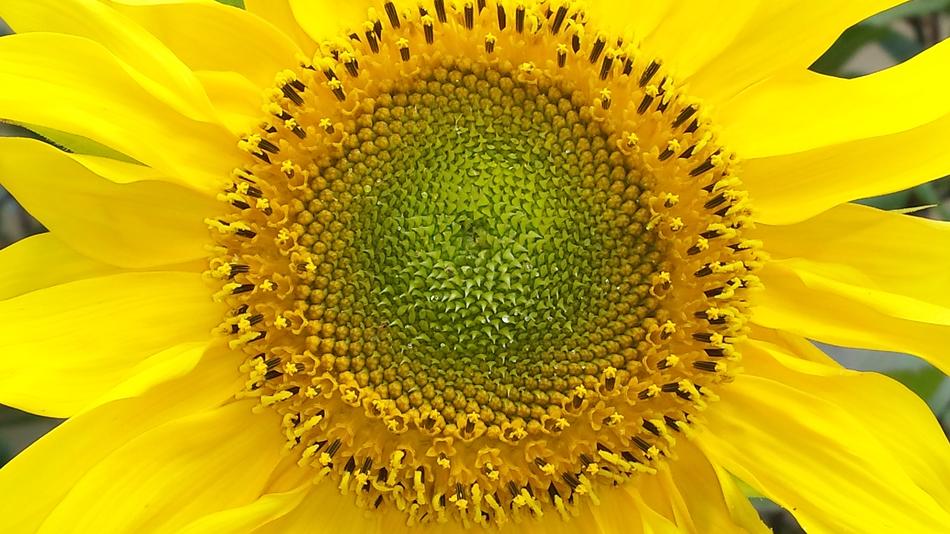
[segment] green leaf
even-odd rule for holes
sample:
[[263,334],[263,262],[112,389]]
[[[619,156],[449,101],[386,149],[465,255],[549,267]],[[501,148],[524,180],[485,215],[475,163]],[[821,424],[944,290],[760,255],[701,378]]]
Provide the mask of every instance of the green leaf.
[[943,204],[943,200],[947,196],[939,194],[936,182],[929,182],[918,186],[911,191],[926,204],[934,205],[942,220],[950,220],[950,210]]
[[894,7],[869,19],[866,23],[882,26],[911,17],[927,15],[950,9],[950,0],[912,0]]
[[80,154],[97,156],[134,163],[138,163],[128,156],[106,146],[84,137],[42,126],[10,121],[9,123],[29,130],[45,141],[67,151]]
[[942,372],[929,364],[917,369],[907,369],[893,370],[886,373],[889,376],[899,381],[913,391],[925,401],[930,401],[944,380],[944,376]]
[[912,190],[905,190],[886,195],[868,198],[856,201],[857,203],[886,210],[895,210],[904,208],[909,206],[910,198],[911,200]]
[[218,2],[235,7],[239,8],[244,9],[244,0],[217,0]]
[[863,48],[871,44],[878,43],[897,61],[903,61],[919,53],[922,49],[921,45],[915,41],[905,36],[888,26],[881,26],[868,23],[864,23],[850,28],[844,32],[830,49],[824,54],[811,66],[811,70],[824,74],[846,77],[854,77],[852,73],[843,71],[845,64],[851,59]]

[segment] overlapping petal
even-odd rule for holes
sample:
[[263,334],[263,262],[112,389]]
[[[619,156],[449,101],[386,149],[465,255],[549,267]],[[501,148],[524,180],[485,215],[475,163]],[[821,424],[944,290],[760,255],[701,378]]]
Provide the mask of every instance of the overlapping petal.
[[776,346],[756,341],[743,347],[745,371],[721,394],[722,400],[707,414],[708,428],[699,441],[713,460],[792,512],[807,530],[837,532],[891,532],[895,530],[936,533],[948,524],[950,446],[927,406],[905,387],[879,374],[854,372],[786,356]]
[[224,312],[209,299],[208,290],[197,273],[152,272],[148,273],[124,273],[73,281],[35,291],[0,302],[0,316],[5,317],[0,328],[0,400],[5,404],[35,413],[60,417],[72,415],[88,407],[114,387],[134,374],[137,367],[150,357],[181,343],[208,341],[211,331]]
[[[45,233],[25,238],[1,250],[0,251],[0,269],[4,273],[0,280],[0,299],[4,300],[44,288],[82,279],[113,274],[121,270],[120,268],[83,256],[52,234]],[[37,265],[56,265],[55,269],[38,269]]]
[[0,119],[44,126],[85,137],[114,149],[158,170],[170,179],[204,191],[214,191],[240,157],[233,135],[219,123],[198,121],[181,114],[145,88],[110,51],[102,45],[76,36],[46,33],[29,33],[0,38],[0,83],[4,88],[0,103]]
[[172,421],[143,433],[115,450],[80,477],[46,519],[39,532],[57,533],[71,530],[93,532],[174,531],[204,516],[254,501],[259,495],[266,480],[279,459],[283,438],[272,429],[276,415],[270,413],[255,415],[251,413],[252,400],[229,404]]
[[45,519],[69,491],[89,470],[128,442],[158,426],[183,417],[215,408],[232,397],[236,381],[240,379],[236,369],[227,367],[227,353],[210,352],[194,369],[179,378],[158,384],[131,397],[119,395],[112,400],[69,419],[18,455],[0,470],[0,492],[5,496],[1,504],[4,527],[13,532],[36,532]]
[[278,29],[251,13],[210,0],[107,0],[111,6],[137,23],[161,41],[163,45],[194,71],[217,71],[237,73],[261,89],[271,87],[277,73],[285,69],[296,67],[303,56],[296,44]]
[[39,141],[20,138],[0,138],[0,149],[6,154],[0,162],[0,181],[16,198],[27,209],[60,239],[79,252],[96,260],[123,267],[136,268],[203,261],[207,254],[208,229],[203,220],[220,210],[218,201],[211,196],[165,181],[159,181],[154,170],[140,165],[104,158],[69,154]]
[[9,0],[0,5],[0,15],[17,33],[44,32],[78,36],[99,43],[126,65],[131,75],[151,93],[189,118],[200,121],[208,120],[215,115],[211,104],[190,69],[156,39],[126,17],[97,1],[71,0]]

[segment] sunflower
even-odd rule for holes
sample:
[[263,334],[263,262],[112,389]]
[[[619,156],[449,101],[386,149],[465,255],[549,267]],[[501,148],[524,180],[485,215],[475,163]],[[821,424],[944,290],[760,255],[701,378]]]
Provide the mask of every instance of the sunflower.
[[739,482],[790,510],[812,532],[941,532],[950,526],[950,448],[931,412],[916,396],[885,376],[842,369],[807,340],[914,354],[948,371],[948,225],[846,203],[853,199],[902,189],[950,172],[950,116],[944,92],[950,45],[942,44],[895,68],[849,81],[806,70],[844,29],[898,1],[390,1],[246,0],[246,10],[195,0],[3,0],[0,14],[18,34],[0,39],[0,118],[43,132],[54,144],[19,138],[0,138],[1,182],[50,230],[1,251],[0,401],[25,411],[69,419],[0,470],[5,532],[765,532]]

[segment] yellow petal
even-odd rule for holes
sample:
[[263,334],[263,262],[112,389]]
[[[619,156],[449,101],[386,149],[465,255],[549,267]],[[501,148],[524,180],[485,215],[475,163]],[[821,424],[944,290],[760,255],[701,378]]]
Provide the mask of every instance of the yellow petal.
[[44,522],[40,532],[50,533],[73,532],[113,532],[174,531],[203,516],[252,502],[259,496],[263,485],[280,456],[283,442],[276,414],[268,412],[255,415],[250,412],[255,400],[234,403],[167,423],[138,436],[95,465],[77,482]]
[[236,366],[227,366],[232,355],[219,351],[207,354],[197,367],[181,377],[155,386],[137,396],[107,403],[69,419],[18,455],[0,470],[0,494],[4,495],[0,523],[0,530],[7,532],[36,532],[44,520],[75,484],[94,466],[132,439],[166,422],[219,406],[233,396],[237,380],[241,380]]
[[[360,30],[360,26],[368,19],[368,9],[372,6],[380,8],[381,3],[370,0],[355,0],[344,2],[338,2],[334,0],[288,0],[294,17],[310,38],[319,43],[329,39],[337,39],[355,30]],[[327,15],[332,12],[332,16]]]
[[757,220],[770,224],[788,224],[801,221],[847,201],[898,191],[944,176],[950,171],[950,154],[944,141],[950,134],[950,114],[940,119],[907,131],[830,146],[793,154],[750,160],[743,163],[743,180],[753,200]]
[[[115,265],[132,268],[180,263],[207,257],[206,247],[210,241],[204,219],[221,212],[221,203],[207,195],[167,182],[149,180],[150,170],[139,165],[91,156],[75,156],[35,140],[18,138],[0,138],[0,151],[5,155],[0,161],[0,181],[24,207],[64,242],[86,256]],[[134,182],[143,172],[146,180]]]
[[799,223],[781,226],[759,225],[751,231],[752,237],[763,241],[770,256],[775,259],[805,259],[812,263],[842,265],[857,271],[857,277],[837,281],[848,282],[860,280],[873,289],[908,297],[924,302],[950,308],[950,248],[950,223],[909,216],[854,204],[843,204]]
[[801,260],[776,260],[768,263],[758,274],[765,287],[752,318],[755,323],[772,328],[786,330],[802,336],[836,345],[908,353],[925,359],[946,373],[950,373],[950,357],[946,349],[950,333],[950,309],[875,289],[870,283],[860,283],[861,272],[828,264],[816,264]]
[[344,497],[332,482],[326,481],[312,485],[297,507],[287,513],[253,530],[254,533],[270,533],[279,534],[295,532],[306,532],[314,525],[320,525],[325,531],[340,534],[364,534],[382,533],[381,518],[385,512],[379,512],[372,514],[363,514],[350,497]]
[[249,504],[208,515],[189,524],[180,530],[178,534],[203,534],[211,532],[218,534],[244,534],[286,515],[298,506],[311,488],[312,484],[306,483],[293,490],[287,492],[266,494]]
[[[759,82],[781,73],[805,70],[827,50],[848,27],[902,2],[904,0],[851,0],[844,2],[829,2],[825,0],[805,0],[792,2],[763,1],[754,1],[756,8],[729,44],[687,80],[692,94],[710,101],[715,106],[726,101]],[[697,18],[695,22],[695,31],[717,32],[718,28]]]
[[[616,34],[629,38],[640,40],[649,35],[665,21],[670,12],[677,10],[677,4],[673,2],[664,2],[637,0],[588,0],[586,8],[592,24],[606,33]],[[659,50],[650,50],[654,54],[663,56],[663,52]],[[693,0],[687,0],[691,5]]]
[[200,361],[210,345],[208,341],[201,341],[176,345],[150,356],[132,367],[128,372],[126,378],[94,400],[90,405],[99,405],[119,399],[135,397],[149,390],[152,386],[173,380],[190,372]]
[[693,532],[740,533],[744,532],[765,534],[769,532],[748,500],[736,486],[729,476],[717,470],[695,444],[685,439],[680,439],[675,448],[675,458],[658,471],[658,482],[665,488],[678,517],[677,524],[681,530]]
[[117,267],[85,257],[69,247],[59,238],[48,232],[26,238],[0,250],[0,270],[3,274],[0,278],[0,299],[7,299],[40,289],[76,280],[113,274],[119,271]]
[[[944,42],[899,65],[873,74],[853,79],[842,79],[803,70],[786,73],[753,86],[728,103],[720,106],[716,115],[726,144],[745,160],[801,152],[815,148],[902,132],[934,121],[950,113],[950,106],[945,89],[950,83],[950,72],[946,67],[950,62],[950,42]],[[763,125],[767,125],[768,135],[762,135]]]
[[5,89],[0,103],[0,118],[43,126],[83,136],[114,149],[159,170],[171,179],[205,191],[217,191],[222,181],[241,159],[234,136],[221,125],[192,120],[172,109],[142,87],[113,55],[101,45],[85,39],[61,34],[28,33],[0,38],[0,85]]
[[213,326],[219,321],[224,311],[210,300],[210,293],[198,274],[164,272],[160,273],[127,273],[80,280],[39,290],[0,302],[0,314],[4,319],[0,326],[0,402],[35,413],[53,416],[68,416],[85,408],[132,374],[143,361],[162,350],[184,343],[208,340]]
[[729,0],[714,2],[703,0],[679,0],[675,2],[596,0],[591,3],[592,26],[623,35],[629,35],[642,43],[641,47],[646,53],[658,58],[678,80],[684,80],[701,68],[733,41],[757,10],[758,2],[746,0]]
[[[261,88],[272,86],[277,72],[298,67],[302,53],[292,40],[271,25],[246,11],[211,1],[203,2],[184,0],[108,0],[110,5],[143,27],[156,37],[182,61],[194,71],[228,71],[240,74]],[[336,15],[325,12],[324,16],[331,19]]]
[[318,49],[315,41],[309,37],[294,17],[289,0],[245,0],[245,10],[264,19],[285,34],[293,39],[297,45],[305,54],[311,55]]
[[0,8],[0,15],[17,33],[38,32],[47,32],[68,34],[86,38],[101,44],[119,59],[130,67],[129,73],[152,94],[157,96],[183,114],[195,120],[207,120],[214,116],[214,111],[200,85],[187,67],[183,64],[155,38],[125,17],[99,2],[90,2],[78,0],[5,0]]
[[261,108],[263,101],[263,95],[260,89],[246,78],[238,73],[227,71],[197,71],[195,74],[219,113],[222,121],[234,135],[240,135],[252,131],[254,127],[260,124],[262,116]]
[[784,353],[798,358],[833,367],[842,367],[833,358],[821,350],[813,343],[803,337],[784,330],[768,328],[754,324],[749,324],[749,337],[756,340],[765,342],[776,347]]
[[898,383],[877,374],[853,372],[784,356],[768,344],[750,343],[743,347],[745,372],[721,392],[721,401],[705,413],[709,428],[700,435],[700,443],[712,459],[794,514],[806,530],[824,532],[941,532],[950,521],[947,508],[950,452],[945,436],[924,403]]

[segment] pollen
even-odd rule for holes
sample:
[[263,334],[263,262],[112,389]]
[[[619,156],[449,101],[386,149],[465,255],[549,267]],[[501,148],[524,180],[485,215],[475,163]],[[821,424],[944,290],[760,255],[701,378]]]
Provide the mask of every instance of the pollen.
[[259,398],[259,409],[278,412],[288,447],[320,483],[333,483],[363,508],[399,510],[409,525],[439,522],[489,526],[551,513],[568,519],[617,483],[656,472],[657,464],[675,456],[675,433],[688,433],[740,357],[732,344],[744,334],[748,291],[757,285],[758,245],[742,237],[751,222],[734,155],[718,144],[698,101],[681,92],[660,59],[617,37],[605,38],[571,2],[436,2],[388,2],[351,33],[323,42],[317,55],[278,74],[263,107],[261,125],[237,141],[248,157],[219,195],[227,208],[207,221],[218,245],[206,276],[218,285],[217,297],[231,308],[219,327],[247,376],[242,396]]

